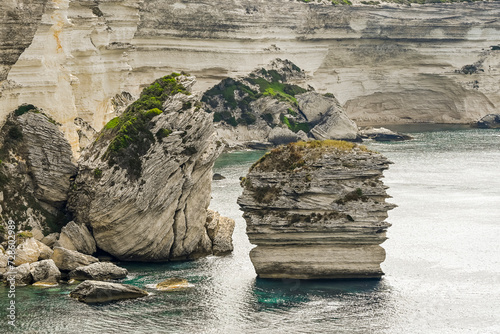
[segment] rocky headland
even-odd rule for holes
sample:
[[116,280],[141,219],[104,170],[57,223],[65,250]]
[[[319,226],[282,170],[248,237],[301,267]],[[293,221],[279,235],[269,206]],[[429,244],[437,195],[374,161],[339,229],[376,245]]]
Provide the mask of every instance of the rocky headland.
[[205,104],[206,111],[212,114],[218,137],[229,147],[256,146],[267,147],[309,139],[334,139],[355,140],[359,139],[357,125],[347,117],[342,107],[332,93],[318,94],[312,87],[307,86],[305,73],[297,66],[288,60],[275,59],[270,64],[255,70],[245,77],[233,78],[226,78],[204,93],[202,100]]
[[385,157],[356,144],[339,141],[313,141],[294,143],[274,149],[253,165],[248,174],[241,182],[244,190],[238,201],[247,223],[247,234],[251,243],[257,245],[249,254],[259,277],[266,278],[319,279],[376,278],[384,275],[379,264],[385,260],[385,250],[379,245],[386,240],[386,231],[390,224],[386,222],[387,211],[396,206],[385,201],[389,197],[381,180],[383,171],[391,164]]

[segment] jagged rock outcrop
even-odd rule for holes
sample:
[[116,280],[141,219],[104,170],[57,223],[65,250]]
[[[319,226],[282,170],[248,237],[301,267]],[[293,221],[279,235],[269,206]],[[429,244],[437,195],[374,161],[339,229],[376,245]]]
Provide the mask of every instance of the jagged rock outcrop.
[[102,281],[100,280],[118,279],[125,278],[128,273],[127,269],[119,267],[113,263],[107,262],[98,262],[85,266],[79,267],[73,270],[69,274],[69,278],[76,280],[95,280]]
[[388,196],[381,180],[383,170],[388,168],[389,161],[384,157],[355,144],[339,141],[314,141],[306,143],[301,142],[277,148],[268,153],[255,164],[242,182],[244,190],[238,201],[247,223],[247,234],[251,243],[258,245],[251,251],[250,256],[259,277],[267,278],[322,279],[362,278],[374,278],[383,275],[380,264],[385,258],[385,250],[379,245],[386,240],[386,229],[391,225],[384,221],[387,217],[387,212],[395,206],[384,201]]
[[62,228],[59,237],[58,241],[53,245],[56,247],[60,247],[80,252],[81,253],[91,255],[96,252],[96,243],[93,237],[86,226],[81,224],[79,225],[72,221]]
[[0,199],[1,210],[0,214],[4,220],[13,219],[18,229],[23,229],[28,227],[48,232],[56,230],[67,221],[64,210],[68,196],[70,184],[70,178],[74,176],[77,170],[76,166],[72,161],[71,147],[54,121],[32,105],[23,105],[10,114],[9,118],[0,131],[0,183],[2,195]]
[[213,163],[224,147],[217,140],[210,115],[200,108],[199,96],[191,91],[195,78],[175,73],[157,80],[143,91],[141,98],[128,107],[121,117],[111,120],[99,135],[98,140],[82,154],[79,164],[79,171],[70,199],[70,207],[77,223],[91,226],[93,235],[99,248],[122,260],[137,261],[160,261],[189,259],[213,253],[213,244],[205,227],[210,196]]
[[483,117],[473,125],[474,127],[481,128],[492,129],[496,129],[500,128],[500,114],[489,114]]
[[294,64],[287,60],[276,59],[267,66],[253,71],[247,76],[239,78],[226,78],[206,92],[203,97],[207,111],[213,114],[213,119],[216,125],[218,137],[231,147],[245,145],[253,145],[256,141],[278,145],[308,139],[307,134],[316,139],[340,139],[353,140],[357,138],[357,125],[347,117],[339,103],[331,93],[323,95],[316,92],[310,87],[306,89],[297,84],[304,85],[305,77],[304,72]]
[[56,2],[41,0],[1,1],[0,40],[1,70],[0,122],[5,119],[5,113],[23,103],[36,103],[60,123],[76,154],[79,150],[78,125],[74,124],[75,118],[80,118],[98,131],[122,110],[115,96],[124,92],[137,97],[143,85],[153,81],[159,74],[185,69],[200,79],[199,89],[205,89],[225,78],[244,75],[276,58],[290,59],[312,77],[307,81],[321,93],[332,92],[346,109],[349,117],[358,123],[431,122],[465,123],[472,122],[489,113],[498,113],[500,98],[498,83],[500,60],[500,27],[497,19],[500,15],[499,1],[413,5],[383,3],[379,6],[365,6],[356,1],[353,6],[333,6],[328,0],[321,3],[283,0],[266,1],[234,0],[201,3],[194,0],[135,0],[113,1],[63,0]]
[[214,255],[223,255],[229,253],[233,251],[232,236],[234,229],[235,225],[235,221],[233,219],[221,216],[219,213],[212,210],[208,210],[207,212],[206,229],[209,237],[212,242],[212,249]]
[[127,299],[133,299],[147,296],[149,293],[134,286],[116,283],[106,282],[87,280],[76,287],[70,294],[71,297],[76,299],[79,301],[87,303],[101,303]]

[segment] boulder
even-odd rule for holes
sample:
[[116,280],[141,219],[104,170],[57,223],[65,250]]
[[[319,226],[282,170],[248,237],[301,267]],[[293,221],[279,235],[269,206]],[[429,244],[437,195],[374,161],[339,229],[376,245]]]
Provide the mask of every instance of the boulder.
[[26,239],[20,244],[17,247],[16,251],[16,255],[14,263],[15,266],[19,266],[26,263],[32,263],[38,261],[41,253],[37,240],[31,237]]
[[40,252],[39,259],[40,260],[46,260],[51,258],[53,253],[53,250],[48,246],[40,241],[37,240],[36,242]]
[[14,280],[16,286],[22,286],[30,284],[32,281],[32,276],[30,270],[30,264],[26,263],[24,263],[17,267],[14,270],[6,272],[3,277],[4,281],[10,282]]
[[158,290],[163,291],[169,291],[182,290],[187,289],[192,287],[193,285],[189,283],[187,279],[179,278],[170,278],[160,283],[156,284],[155,288]]
[[116,283],[88,280],[78,285],[70,294],[70,297],[74,298],[81,302],[90,303],[101,303],[127,299],[133,299],[148,296],[147,292],[134,286]]
[[107,262],[98,262],[85,266],[79,267],[73,270],[69,274],[69,278],[82,281],[85,280],[100,280],[98,281],[113,279],[118,279],[125,278],[128,273],[127,269],[119,267],[114,264]]
[[359,132],[361,138],[366,139],[372,139],[376,141],[400,141],[409,140],[413,137],[393,131],[386,128],[380,127],[382,128],[370,128],[364,129]]
[[60,233],[52,233],[44,237],[41,241],[43,243],[49,247],[53,247],[56,241],[58,240]]
[[488,114],[475,123],[474,126],[478,128],[492,129],[496,129],[500,128],[500,114]]
[[4,274],[8,271],[8,267],[7,269],[8,263],[8,256],[5,254],[1,252],[0,253],[0,279],[2,279]]
[[270,131],[268,139],[273,145],[278,145],[287,144],[291,142],[295,142],[301,140],[307,140],[307,135],[303,132],[299,133],[295,133],[288,128],[280,127],[275,127]]
[[255,164],[241,183],[244,190],[238,201],[247,224],[247,234],[251,243],[257,246],[250,251],[250,258],[259,277],[279,279],[329,279],[380,278],[383,274],[379,264],[385,260],[385,250],[379,245],[386,240],[386,231],[390,224],[386,222],[387,211],[396,206],[384,200],[389,197],[381,180],[383,171],[388,168],[390,162],[383,156],[356,144],[342,141],[311,141],[291,144],[274,149]]
[[31,231],[32,234],[34,239],[40,241],[44,238],[43,231],[38,228],[33,228]]
[[206,225],[207,233],[209,237],[212,242],[212,251],[214,255],[223,255],[229,253],[233,251],[232,236],[234,230],[235,224],[235,220],[222,216],[217,212],[211,210],[207,210],[207,218]]
[[98,262],[98,259],[92,256],[83,254],[76,251],[68,250],[64,248],[59,247],[55,247],[52,259],[58,268],[61,270],[71,271],[79,267],[86,266],[93,263]]
[[96,252],[96,243],[93,237],[85,225],[77,224],[72,221],[62,228],[58,241],[53,245],[56,247],[60,247],[80,252],[81,253],[90,255]]
[[212,180],[223,180],[227,178],[222,175],[218,173],[215,173],[212,178]]
[[61,276],[61,272],[60,271],[52,259],[47,259],[49,260],[44,260],[36,262],[30,264],[30,271],[34,282],[49,282],[56,283],[60,280]]

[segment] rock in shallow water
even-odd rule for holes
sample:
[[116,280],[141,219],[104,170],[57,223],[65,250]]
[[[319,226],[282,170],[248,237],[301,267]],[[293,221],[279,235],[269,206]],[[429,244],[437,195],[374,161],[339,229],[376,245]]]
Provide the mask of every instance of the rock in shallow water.
[[111,263],[107,262],[97,262],[87,266],[79,267],[69,273],[69,278],[77,280],[100,280],[116,279],[125,278],[128,273],[127,269],[119,267]]
[[87,303],[101,303],[126,299],[133,299],[143,297],[148,295],[148,292],[134,286],[116,283],[115,283],[88,280],[78,285],[70,294],[70,297],[77,299],[79,301]]
[[52,259],[60,270],[65,270],[70,271],[82,266],[86,266],[93,263],[98,262],[97,258],[74,251],[59,247],[55,247],[53,252]]
[[193,285],[190,284],[187,279],[179,278],[170,278],[160,283],[156,284],[156,289],[162,291],[169,291],[182,290],[187,289],[192,287]]
[[500,128],[500,114],[488,114],[475,123],[474,126],[478,128],[495,129]]
[[46,282],[56,283],[60,280],[61,276],[61,272],[60,271],[52,259],[44,260],[30,264],[30,271],[34,282],[43,282],[48,283]]
[[390,162],[383,156],[351,143],[335,141],[314,142],[293,144],[273,150],[253,166],[246,178],[242,180],[244,191],[238,200],[247,223],[247,232],[250,242],[258,246],[251,251],[250,256],[259,277],[266,278],[320,279],[371,278],[383,276],[380,264],[385,258],[385,250],[378,245],[386,240],[385,231],[391,225],[386,222],[387,212],[395,206],[384,201],[388,196],[381,180],[383,170],[388,168]]
[[376,141],[401,141],[408,140],[412,139],[412,137],[401,133],[395,132],[386,128],[380,127],[382,128],[368,128],[360,131],[360,136],[364,139],[372,139]]

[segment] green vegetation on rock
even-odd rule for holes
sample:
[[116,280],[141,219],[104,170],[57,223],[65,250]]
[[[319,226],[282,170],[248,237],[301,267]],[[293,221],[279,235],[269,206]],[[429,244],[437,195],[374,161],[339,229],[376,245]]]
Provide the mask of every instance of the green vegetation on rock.
[[[142,165],[140,157],[145,154],[156,139],[151,130],[152,126],[151,121],[154,117],[162,113],[163,104],[169,97],[179,93],[188,95],[190,94],[187,90],[177,79],[181,74],[173,73],[157,80],[143,90],[139,99],[130,105],[122,115],[113,119],[105,125],[103,132],[98,140],[110,140],[109,146],[102,158],[107,161],[110,166],[117,165],[127,170],[130,176],[134,178],[140,177],[142,170]],[[168,136],[167,129],[163,129],[156,134],[156,138],[160,139]]]

